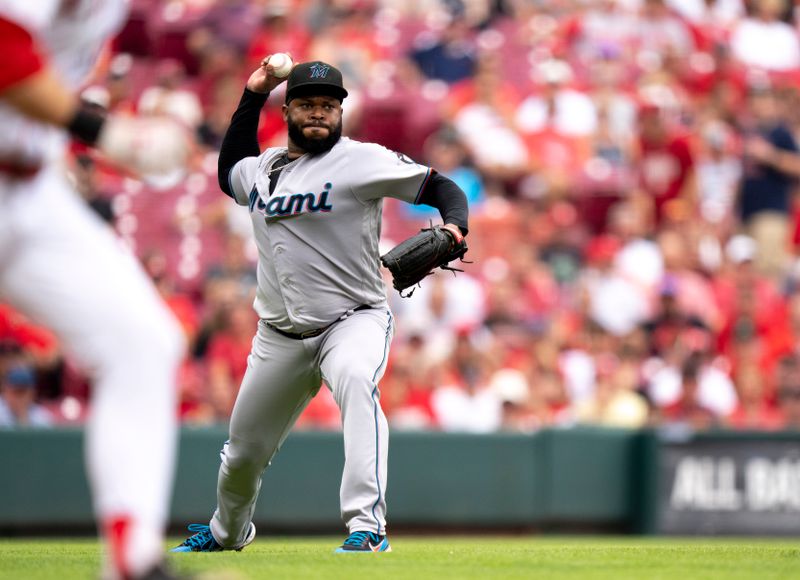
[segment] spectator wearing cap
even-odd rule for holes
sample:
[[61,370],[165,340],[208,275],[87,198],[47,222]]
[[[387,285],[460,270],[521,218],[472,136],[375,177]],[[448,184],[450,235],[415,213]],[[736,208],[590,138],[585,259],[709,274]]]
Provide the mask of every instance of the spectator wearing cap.
[[792,192],[800,172],[800,157],[797,144],[786,122],[784,113],[771,88],[767,86],[755,86],[750,89],[748,99],[748,111],[750,118],[746,120],[744,127],[744,170],[739,199],[739,214],[746,231],[755,239],[757,246],[756,264],[762,272],[776,279],[783,275],[788,264],[789,231]]
[[7,366],[0,377],[0,428],[30,427],[37,428],[43,428],[52,426],[52,418],[47,410],[35,402],[36,390],[36,378],[34,370],[29,366],[21,362],[16,361]]

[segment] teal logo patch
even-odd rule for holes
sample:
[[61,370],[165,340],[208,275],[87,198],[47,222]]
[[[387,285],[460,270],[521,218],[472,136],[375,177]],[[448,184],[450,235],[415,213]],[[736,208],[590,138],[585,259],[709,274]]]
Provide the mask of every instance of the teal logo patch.
[[310,66],[310,78],[326,78],[327,75],[330,68],[329,66],[320,64],[321,63],[316,63]]

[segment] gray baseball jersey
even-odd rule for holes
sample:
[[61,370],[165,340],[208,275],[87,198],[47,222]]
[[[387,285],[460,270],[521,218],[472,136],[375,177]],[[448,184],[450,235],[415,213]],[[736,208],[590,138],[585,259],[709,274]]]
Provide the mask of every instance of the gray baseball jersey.
[[269,193],[270,167],[285,152],[285,148],[269,148],[258,157],[245,158],[237,163],[230,174],[230,186],[238,204],[249,206],[259,252],[257,294],[254,307],[261,318],[284,330],[301,332],[325,326],[350,309],[363,304],[374,306],[385,303],[385,291],[380,272],[378,245],[380,234],[383,197],[392,197],[412,203],[416,201],[432,170],[379,145],[360,142],[344,137],[328,152],[317,156],[305,155],[282,168],[273,193]]
[[[259,251],[257,298],[254,305],[261,319],[230,421],[229,439],[222,452],[217,491],[218,506],[209,524],[214,538],[224,547],[239,547],[245,544],[264,471],[301,412],[325,381],[341,411],[345,458],[340,495],[342,517],[351,531],[385,532],[388,425],[380,406],[378,385],[385,368],[394,327],[379,269],[379,244],[383,197],[390,196],[412,203],[418,198],[432,170],[380,146],[341,138],[332,149],[322,154],[303,156],[282,167],[270,195],[270,176],[287,150],[273,147],[257,157],[241,159],[229,173],[229,187],[237,203],[249,208]],[[292,334],[325,329],[302,340],[276,332],[271,326]]]

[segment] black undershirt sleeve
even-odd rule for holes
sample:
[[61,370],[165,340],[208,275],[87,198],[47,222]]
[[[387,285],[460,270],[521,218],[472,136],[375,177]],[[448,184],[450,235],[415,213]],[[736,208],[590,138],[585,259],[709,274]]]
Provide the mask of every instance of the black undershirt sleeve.
[[450,223],[457,225],[465,236],[468,232],[468,206],[465,193],[450,179],[433,170],[430,178],[419,198],[417,203],[431,206],[438,209],[445,224]]
[[257,136],[260,112],[270,94],[256,93],[245,88],[239,104],[232,118],[221,145],[218,161],[218,183],[223,192],[232,197],[234,196],[229,186],[229,174],[235,164],[242,159],[259,155],[260,151]]

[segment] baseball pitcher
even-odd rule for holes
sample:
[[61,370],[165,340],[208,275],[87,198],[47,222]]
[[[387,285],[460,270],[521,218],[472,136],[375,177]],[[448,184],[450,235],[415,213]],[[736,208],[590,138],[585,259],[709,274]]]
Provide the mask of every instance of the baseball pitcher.
[[283,115],[288,127],[288,147],[270,148],[260,154],[256,136],[259,114],[270,93],[281,82],[267,58],[251,76],[223,142],[219,159],[220,188],[250,213],[259,251],[257,295],[254,306],[260,318],[248,365],[231,417],[229,439],[222,450],[217,489],[217,506],[209,525],[192,524],[194,533],[173,552],[240,550],[252,542],[256,531],[251,520],[264,472],[297,418],[325,381],[341,411],[346,459],[340,491],[341,513],[350,533],[337,552],[366,553],[390,551],[385,519],[388,440],[388,425],[380,405],[379,381],[385,369],[394,327],[380,271],[379,243],[383,197],[393,197],[411,203],[425,203],[438,208],[445,223],[420,234],[434,265],[445,265],[447,258],[464,256],[468,210],[465,194],[450,180],[405,156],[376,145],[342,137],[342,104],[347,95],[339,69],[321,61],[296,64],[289,74]]

